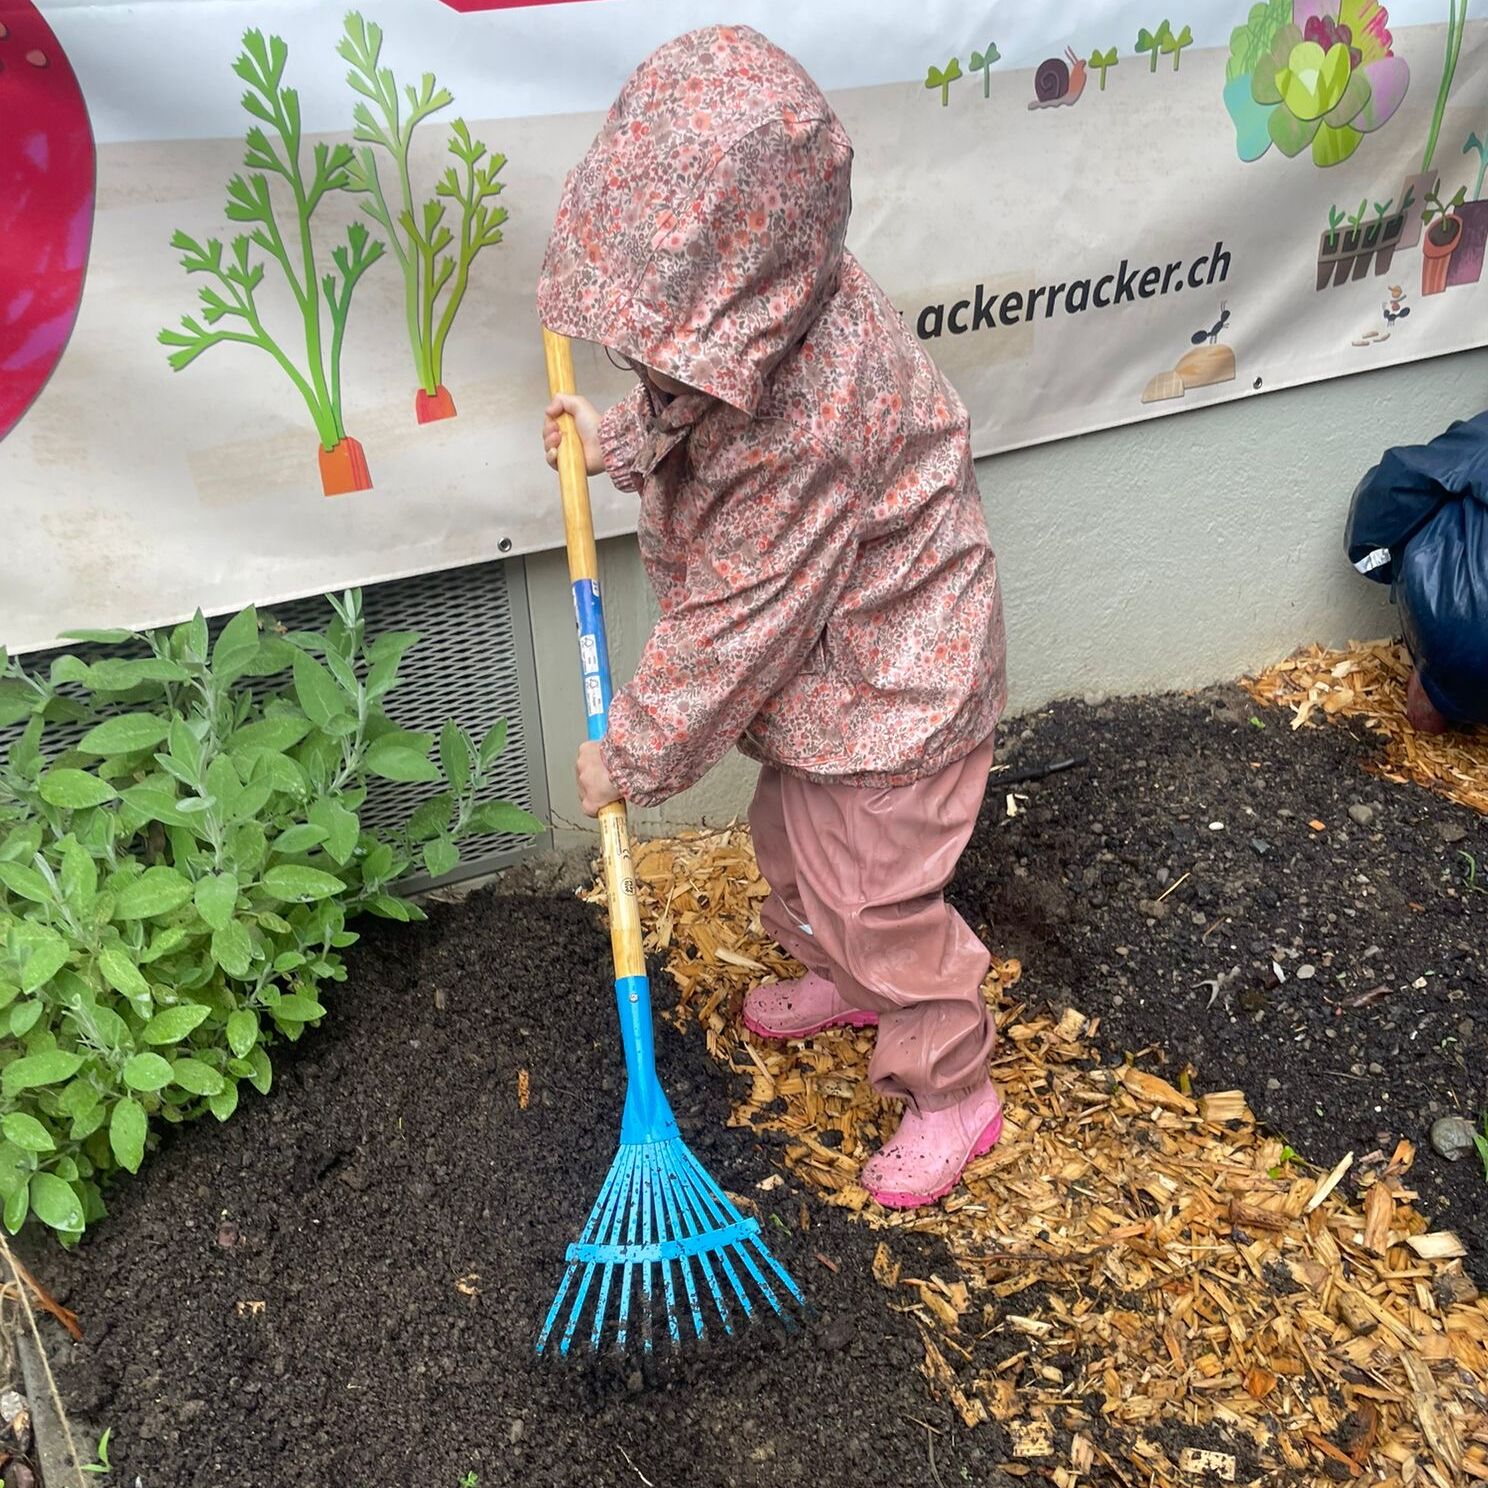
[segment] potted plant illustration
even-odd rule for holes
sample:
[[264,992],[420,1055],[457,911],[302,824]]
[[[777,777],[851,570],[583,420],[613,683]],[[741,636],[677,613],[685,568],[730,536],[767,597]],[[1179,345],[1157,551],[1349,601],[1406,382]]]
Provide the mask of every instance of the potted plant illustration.
[[[213,237],[203,242],[178,229],[171,240],[188,275],[202,274],[215,282],[200,287],[201,316],[183,316],[180,330],[167,328],[158,333],[173,371],[182,371],[210,348],[229,342],[255,347],[272,358],[303,399],[320,439],[319,464],[323,493],[328,496],[369,489],[372,483],[361,444],[347,434],[343,423],[341,365],[348,314],[356,284],[385,251],[361,223],[350,223],[327,268],[319,256],[313,232],[315,214],[328,195],[345,188],[352,155],[350,145],[315,144],[307,171],[303,155],[304,138],[297,90],[282,86],[289,48],[281,38],[248,30],[233,70],[247,85],[241,106],[257,121],[245,134],[245,174],[234,175],[227,188],[226,218],[246,228],[227,244]],[[271,261],[286,280],[301,321],[304,357],[300,364],[266,326],[257,293]],[[277,198],[289,197],[292,214],[287,231],[281,225]],[[283,184],[271,190],[270,177]]]
[[1362,249],[1364,232],[1364,217],[1367,211],[1368,203],[1366,199],[1361,202],[1357,211],[1346,218],[1347,230],[1343,235],[1341,255],[1352,263],[1356,260]]
[[1389,269],[1404,232],[1407,216],[1414,199],[1414,189],[1407,185],[1405,193],[1398,207],[1391,213],[1392,201],[1374,204],[1378,218],[1377,246],[1375,252],[1375,276],[1386,274]]
[[1451,288],[1478,282],[1484,271],[1485,250],[1488,250],[1488,200],[1465,200],[1466,186],[1458,193],[1463,199],[1455,213],[1461,225],[1461,237],[1450,259],[1446,283]]
[[1320,291],[1328,287],[1329,283],[1341,284],[1347,281],[1349,264],[1342,252],[1342,229],[1348,218],[1337,206],[1330,206],[1328,215],[1329,229],[1321,235],[1317,263],[1317,277],[1316,288]]
[[[1448,16],[1442,69],[1420,171],[1406,179],[1406,186],[1414,189],[1417,199],[1426,200],[1440,188],[1440,176],[1432,164],[1439,139],[1449,95],[1453,85],[1467,17],[1467,0],[1448,0]],[[1402,249],[1412,248],[1420,241],[1425,214],[1411,213],[1406,223],[1398,247]]]
[[1353,263],[1351,278],[1357,280],[1367,277],[1383,237],[1385,223],[1393,203],[1393,198],[1383,203],[1375,202],[1373,206],[1375,218],[1365,223],[1363,219],[1368,205],[1367,201],[1361,204],[1359,216],[1349,220],[1357,226],[1362,226],[1362,240],[1358,254]]
[[1438,294],[1445,290],[1451,260],[1462,241],[1463,225],[1457,211],[1465,203],[1466,188],[1462,187],[1450,201],[1443,203],[1435,191],[1428,196],[1422,219],[1425,230],[1421,243],[1423,259],[1422,272],[1422,296]]
[[[391,69],[380,66],[383,31],[352,11],[337,51],[350,65],[347,82],[364,99],[353,109],[354,135],[361,144],[346,168],[346,190],[366,197],[362,209],[385,231],[404,278],[407,333],[419,386],[415,396],[415,413],[420,424],[457,416],[455,402],[443,382],[444,353],[449,334],[466,295],[472,263],[482,249],[501,243],[507,211],[492,204],[504,188],[498,177],[507,160],[472,137],[464,119],[453,120],[446,149],[455,160],[435,186],[433,199],[415,201],[410,160],[414,134],[422,121],[453,103],[453,95],[426,72],[416,88],[409,84],[400,91]],[[396,184],[396,194],[390,202],[379,173],[378,151],[385,155]],[[445,221],[449,206],[458,213],[457,233]]]
[[1119,65],[1118,47],[1112,46],[1105,53],[1096,48],[1089,59],[1089,68],[1099,73],[1099,89],[1105,91],[1108,71]]

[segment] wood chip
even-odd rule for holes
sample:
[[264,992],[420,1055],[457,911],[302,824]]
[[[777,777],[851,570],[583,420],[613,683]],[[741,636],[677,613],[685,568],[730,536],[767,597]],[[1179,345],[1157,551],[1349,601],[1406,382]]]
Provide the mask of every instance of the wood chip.
[[1349,1151],[1319,1184],[1304,1209],[1304,1213],[1310,1213],[1319,1208],[1333,1192],[1354,1162],[1354,1153]]
[[1170,1084],[1158,1077],[1132,1066],[1122,1066],[1117,1075],[1140,1102],[1154,1104],[1169,1110],[1192,1114],[1197,1112],[1198,1105]]
[[1326,1458],[1340,1465],[1348,1477],[1355,1478],[1361,1476],[1361,1469],[1358,1463],[1325,1438],[1315,1432],[1307,1432],[1304,1437],[1314,1449]]
[[1254,1399],[1262,1400],[1274,1389],[1279,1377],[1269,1370],[1258,1366],[1252,1366],[1245,1378],[1245,1389]]
[[1077,1475],[1084,1475],[1089,1473],[1094,1463],[1095,1455],[1094,1445],[1090,1438],[1077,1431],[1072,1437],[1070,1458],[1071,1466]]
[[1444,1260],[1460,1258],[1467,1255],[1467,1250],[1455,1232],[1441,1231],[1407,1238],[1406,1243],[1418,1257],[1427,1260]]
[[1365,1203],[1365,1221],[1362,1239],[1363,1248],[1376,1256],[1383,1257],[1387,1251],[1394,1210],[1394,1201],[1383,1183],[1376,1183],[1369,1189]]
[[1025,1459],[1051,1456],[1053,1452],[1053,1432],[1049,1421],[1035,1420],[1007,1423],[1007,1430],[1013,1444],[1014,1457]]
[[523,1111],[529,1109],[530,1099],[530,1076],[528,1071],[524,1068],[519,1070],[517,1078],[517,1093],[519,1109]]
[[1378,1319],[1357,1294],[1345,1287],[1339,1290],[1337,1300],[1340,1316],[1356,1336],[1367,1336],[1375,1331],[1379,1326]]
[[1253,1119],[1243,1091],[1232,1090],[1202,1095],[1199,1100],[1199,1108],[1205,1120],[1216,1124],[1234,1121],[1249,1121]]
[[872,1263],[872,1273],[875,1279],[882,1287],[891,1290],[898,1286],[900,1271],[900,1264],[894,1260],[889,1247],[886,1243],[880,1243],[876,1248]]
[[1361,1469],[1372,1454],[1379,1432],[1380,1414],[1378,1409],[1370,1400],[1361,1400],[1351,1411],[1339,1428],[1338,1445]]
[[1232,1225],[1245,1230],[1263,1229],[1280,1232],[1288,1228],[1292,1221],[1286,1214],[1256,1203],[1245,1202],[1237,1198],[1231,1201],[1230,1214]]
[[1401,1355],[1401,1361],[1407,1375],[1417,1416],[1427,1443],[1452,1484],[1459,1481],[1462,1475],[1463,1455],[1460,1440],[1450,1421],[1444,1415],[1434,1380],[1428,1366],[1409,1353]]
[[1235,1481],[1237,1464],[1234,1455],[1216,1450],[1186,1448],[1180,1453],[1179,1466],[1183,1472],[1195,1475],[1216,1475],[1229,1483]]

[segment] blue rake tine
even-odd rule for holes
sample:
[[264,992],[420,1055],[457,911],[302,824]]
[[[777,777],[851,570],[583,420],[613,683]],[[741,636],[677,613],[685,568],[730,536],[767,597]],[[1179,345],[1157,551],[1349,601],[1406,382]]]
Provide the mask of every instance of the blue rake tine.
[[[619,1346],[623,1347],[625,1317],[624,1311],[628,1305],[628,1289],[623,1284],[628,1278],[628,1268],[609,1260],[605,1266],[605,1272],[595,1310],[590,1342],[591,1349],[597,1352],[601,1347],[606,1320],[608,1302],[617,1270],[622,1274],[621,1314],[619,1320]],[[630,1150],[622,1148],[616,1159],[616,1166],[624,1168],[625,1180],[612,1220],[608,1244],[617,1251],[623,1242],[622,1237],[627,1214],[632,1204],[637,1182],[635,1156]]]
[[[620,799],[599,810],[617,1004],[627,1079],[618,1153],[578,1243],[568,1248],[568,1265],[536,1346],[540,1354],[573,1294],[560,1350],[566,1355],[593,1293],[595,1313],[591,1335],[597,1348],[603,1336],[617,1269],[620,1276],[617,1340],[622,1350],[630,1339],[637,1270],[640,1279],[642,1344],[647,1355],[653,1352],[658,1282],[673,1345],[681,1344],[675,1263],[699,1339],[705,1328],[696,1272],[701,1274],[728,1332],[733,1333],[728,1305],[713,1266],[719,1266],[748,1318],[754,1312],[747,1287],[734,1264],[739,1261],[776,1313],[783,1309],[765,1269],[799,1302],[803,1294],[762,1242],[757,1221],[745,1220],[683,1142],[657,1077],[650,995],[626,806]],[[584,456],[574,421],[564,415],[557,458],[589,740],[604,739],[613,695]],[[576,394],[571,344],[545,327],[543,337],[550,392],[555,396]]]
[[[586,1274],[575,1309],[581,1306],[583,1291],[587,1290],[588,1282],[594,1267],[594,1262],[585,1263],[573,1257],[575,1248],[570,1246],[570,1257],[561,1283],[538,1339],[537,1352],[542,1353],[560,1314],[568,1290],[575,1276],[583,1265]],[[590,1242],[599,1228],[606,1204],[617,1189],[617,1169],[613,1166],[590,1213],[578,1243],[583,1246]],[[561,1344],[561,1351],[566,1353],[572,1327]]]
[[684,1232],[680,1222],[677,1195],[679,1180],[677,1154],[673,1149],[680,1147],[681,1142],[675,1142],[660,1150],[668,1170],[660,1187],[671,1239],[679,1243],[680,1251],[679,1264],[690,1309],[695,1337],[701,1340],[704,1330],[704,1323],[692,1269],[692,1262],[687,1243],[689,1237]]
[[[629,1184],[629,1170],[633,1163],[631,1155],[622,1150],[610,1171],[615,1180],[612,1186],[607,1180],[606,1188],[612,1195],[609,1209],[599,1230],[600,1243],[611,1247],[618,1243],[624,1212],[623,1205],[625,1192]],[[608,1297],[614,1274],[613,1262],[590,1263],[603,1265],[599,1295],[596,1301],[591,1346],[597,1350],[601,1341]],[[587,1271],[561,1344],[561,1351],[566,1354],[580,1323],[584,1299],[593,1273]]]
[[[634,1267],[628,1263],[622,1266],[622,1279],[617,1336],[617,1348],[623,1352],[626,1345],[630,1312]],[[626,1245],[633,1251],[636,1245],[639,1214],[639,1198],[641,1187],[640,1166],[633,1163],[628,1215]]]
[[[586,1299],[597,1269],[603,1267],[606,1280],[609,1274],[609,1265],[597,1257],[591,1257],[587,1261],[560,1345],[560,1353],[567,1354],[580,1325]],[[617,1171],[613,1166],[596,1206],[596,1214],[603,1206],[604,1212],[599,1223],[594,1227],[593,1243],[603,1245],[605,1233],[611,1223],[611,1214],[618,1204],[623,1193],[623,1184]]]
[[[689,1174],[684,1172],[676,1190],[676,1197],[682,1225],[688,1240],[702,1240],[713,1227],[702,1220],[695,1202]],[[695,1253],[695,1258],[711,1293],[719,1317],[727,1335],[732,1337],[734,1331],[730,1312],[718,1283],[708,1248],[699,1247]],[[726,1260],[726,1249],[719,1254]]]
[[[723,1226],[719,1222],[719,1216],[710,1196],[698,1186],[694,1172],[689,1171],[685,1176],[685,1188],[690,1206],[698,1216],[703,1232],[716,1232],[728,1224],[727,1215],[723,1216]],[[724,1245],[715,1249],[713,1254],[724,1273],[735,1298],[743,1309],[746,1321],[753,1316],[753,1304],[746,1288],[735,1270],[730,1257],[731,1246]],[[718,1303],[727,1333],[733,1335],[731,1316],[722,1297],[718,1297]]]
[[[804,1302],[804,1297],[798,1286],[765,1245],[757,1232],[749,1238],[780,1282],[798,1304]],[[778,1314],[783,1309],[773,1290],[754,1262],[743,1243],[737,1247],[744,1262],[766,1299]],[[692,1166],[695,1175],[723,1208],[725,1213],[736,1215],[737,1211],[710,1174],[693,1157]]]
[[[649,1354],[653,1351],[654,1311],[652,1260],[645,1257],[641,1262],[642,1268],[643,1300],[644,1311],[642,1319],[644,1351]],[[648,1258],[653,1246],[652,1203],[652,1182],[649,1163],[643,1166],[642,1192],[640,1208],[642,1254]]]
[[[662,1198],[668,1177],[661,1164],[666,1146],[651,1145],[647,1148],[650,1183],[647,1199],[648,1215],[654,1226],[656,1243],[663,1247],[670,1237],[666,1233],[665,1216]],[[671,1261],[663,1250],[660,1262],[665,1301],[665,1312],[668,1334],[674,1347],[681,1343],[680,1327]]]

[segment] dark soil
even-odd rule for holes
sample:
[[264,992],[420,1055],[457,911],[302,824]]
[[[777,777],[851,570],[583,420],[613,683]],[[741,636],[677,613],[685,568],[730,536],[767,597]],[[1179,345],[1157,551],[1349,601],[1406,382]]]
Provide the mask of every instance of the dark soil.
[[1423,790],[1378,780],[1362,769],[1374,745],[1339,724],[1293,732],[1288,715],[1260,709],[1236,689],[1193,696],[1063,705],[1008,725],[1001,760],[1015,768],[1084,755],[1090,764],[1029,786],[1021,814],[1011,819],[996,784],[953,891],[959,905],[992,944],[1024,961],[1020,996],[1098,1016],[1109,1053],[1149,1050],[1142,1062],[1174,1075],[1191,1064],[1198,1089],[1242,1088],[1258,1115],[1307,1160],[1329,1168],[1350,1149],[1361,1159],[1405,1136],[1419,1148],[1411,1179],[1432,1225],[1455,1229],[1472,1252],[1467,1267],[1488,1283],[1488,1185],[1475,1155],[1449,1164],[1432,1150],[1427,1133],[1436,1117],[1457,1113],[1475,1121],[1488,1105],[1488,897],[1468,887],[1470,857],[1488,888],[1488,821]]
[[[658,1488],[726,1488],[730,1485],[896,1485],[929,1481],[925,1420],[937,1427],[936,1462],[947,1483],[995,1481],[1000,1433],[983,1429],[968,1439],[928,1396],[917,1367],[924,1354],[913,1320],[891,1312],[869,1268],[878,1236],[782,1187],[760,1192],[772,1158],[748,1133],[727,1130],[727,1077],[695,1038],[659,1032],[661,1072],[686,1137],[724,1187],[758,1202],[772,1249],[806,1287],[820,1316],[789,1340],[763,1328],[646,1382],[634,1367],[564,1368],[533,1363],[534,1333],[616,1148],[621,1080],[606,943],[593,912],[571,899],[478,896],[415,930],[378,928],[354,956],[351,984],[334,999],[328,1025],[286,1054],[275,1090],[220,1128],[208,1122],[181,1133],[115,1196],[112,1214],[70,1259],[51,1248],[33,1258],[39,1275],[78,1311],[87,1338],[62,1373],[70,1408],[91,1426],[112,1425],[117,1481],[152,1488],[454,1488],[471,1472],[481,1487],[656,1484]],[[909,1274],[954,1274],[943,1257],[904,1235],[894,1241]],[[518,1109],[518,1072],[530,1070],[531,1106]]]

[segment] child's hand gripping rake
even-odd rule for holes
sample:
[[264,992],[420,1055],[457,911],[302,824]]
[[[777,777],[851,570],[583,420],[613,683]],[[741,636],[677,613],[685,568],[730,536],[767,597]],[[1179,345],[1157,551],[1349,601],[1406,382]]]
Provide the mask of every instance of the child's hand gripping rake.
[[[578,1242],[568,1247],[566,1270],[536,1344],[542,1354],[556,1333],[563,1355],[585,1329],[595,1350],[611,1335],[621,1350],[637,1336],[648,1353],[653,1345],[655,1307],[663,1306],[668,1336],[678,1345],[685,1331],[678,1304],[685,1305],[693,1336],[702,1338],[710,1300],[727,1334],[734,1333],[733,1306],[750,1318],[761,1300],[776,1313],[804,1299],[796,1283],[765,1248],[756,1219],[745,1219],[682,1141],[655,1069],[650,999],[624,801],[616,801],[599,812],[618,1003],[627,1077],[619,1150]],[[605,732],[611,687],[584,455],[572,419],[564,415],[558,461],[570,573],[573,584],[589,738],[597,741]],[[570,343],[543,330],[550,391],[555,395],[575,392]]]

